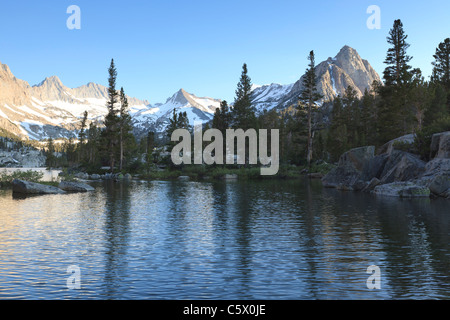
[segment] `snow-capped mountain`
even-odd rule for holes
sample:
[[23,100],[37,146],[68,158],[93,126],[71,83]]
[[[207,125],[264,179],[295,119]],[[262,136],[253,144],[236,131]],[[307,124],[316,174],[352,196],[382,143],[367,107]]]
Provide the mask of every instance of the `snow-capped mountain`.
[[294,84],[284,85],[273,83],[273,84],[261,86],[254,86],[252,93],[252,102],[258,111],[267,110],[273,109],[279,105],[281,100],[291,91]]
[[[88,111],[90,120],[101,122],[107,113],[106,102],[108,98],[108,91],[106,87],[92,82],[77,88],[67,88],[58,77],[54,76],[47,78],[37,85],[31,86],[25,81],[16,78],[12,73],[7,65],[0,63],[0,128],[20,136],[38,140],[48,138],[75,137],[84,111]],[[128,97],[130,112],[135,129],[134,133],[139,136],[146,134],[149,130],[160,132],[164,131],[173,112],[186,112],[191,125],[196,121],[208,122],[212,120],[215,110],[220,107],[221,100],[207,97],[200,98],[181,89],[163,103],[150,104],[145,100],[140,100],[132,97]],[[356,51],[345,45],[336,56],[318,64],[316,71],[318,90],[323,96],[324,101],[333,99],[337,95],[342,95],[349,84],[353,86],[360,97],[366,88],[370,88],[374,80],[381,81],[379,76],[366,60],[362,59]],[[260,86],[252,85],[252,102],[258,111],[285,108],[297,103],[297,100],[303,89],[303,75],[296,83],[286,85],[274,84]]]
[[145,109],[142,109],[132,115],[135,129],[135,133],[144,132],[151,130],[158,132],[163,132],[169,121],[172,116],[174,109],[177,113],[182,112],[186,112],[190,123],[192,126],[196,121],[207,122],[212,120],[215,110],[220,107],[221,100],[204,97],[201,98],[187,92],[183,89],[180,89],[163,104],[156,104]]
[[[108,96],[107,88],[101,85],[92,83],[73,89],[65,86],[58,77],[54,76],[47,78],[37,85],[31,86],[26,82],[15,77],[7,65],[0,63],[0,127],[19,136],[37,140],[49,138],[75,137],[80,124],[80,119],[85,111],[88,111],[90,120],[101,121],[107,112],[106,103]],[[135,113],[148,106],[148,102],[129,97],[130,111]]]

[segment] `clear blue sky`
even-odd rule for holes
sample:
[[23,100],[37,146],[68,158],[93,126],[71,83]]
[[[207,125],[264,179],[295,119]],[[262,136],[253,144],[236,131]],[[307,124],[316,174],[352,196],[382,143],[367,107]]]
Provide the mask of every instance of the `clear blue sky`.
[[[58,75],[67,87],[76,87],[93,81],[107,86],[107,68],[111,59],[115,59],[118,71],[118,87],[122,86],[130,96],[148,100],[152,103],[163,102],[181,87],[197,95],[232,100],[244,61],[248,64],[249,74],[254,84],[294,83],[306,71],[308,51],[315,50],[317,62],[336,55],[343,45],[354,47],[381,74],[385,67],[383,63],[388,46],[386,38],[394,20],[401,18],[411,46],[408,52],[413,58],[411,64],[422,69],[425,76],[430,75],[432,58],[438,44],[450,35],[450,0],[406,1],[364,0],[304,1],[300,0],[256,1],[251,0],[165,1],[131,0],[124,1],[80,0],[16,0],[2,2],[0,10],[0,61],[9,65],[15,75],[33,85],[52,75]],[[74,4],[81,8],[81,30],[70,30],[66,27],[67,7]],[[365,12],[369,5],[378,5],[381,10],[381,30],[370,30],[365,25],[370,15]]]

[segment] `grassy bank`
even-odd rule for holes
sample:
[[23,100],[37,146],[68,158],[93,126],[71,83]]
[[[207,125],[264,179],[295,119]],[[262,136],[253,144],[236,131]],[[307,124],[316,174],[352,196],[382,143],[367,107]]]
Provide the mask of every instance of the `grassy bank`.
[[9,173],[0,169],[0,188],[12,188],[12,181],[16,179],[48,185],[54,186],[58,186],[59,183],[54,181],[42,181],[44,174],[41,172],[31,170],[23,171],[15,171]]

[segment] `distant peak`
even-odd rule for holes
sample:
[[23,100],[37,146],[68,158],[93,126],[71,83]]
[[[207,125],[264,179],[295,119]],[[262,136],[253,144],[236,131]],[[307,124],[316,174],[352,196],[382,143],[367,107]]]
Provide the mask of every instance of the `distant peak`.
[[63,85],[60,79],[56,76],[51,76],[46,78],[40,83],[36,86],[51,85],[63,86]]
[[347,45],[346,45],[344,46],[343,46],[338,54],[339,55],[351,53],[355,53],[356,51],[355,49]]
[[333,60],[346,60],[357,59],[361,59],[361,58],[358,53],[355,49],[347,45],[344,45],[339,52]]
[[189,96],[189,94],[182,88],[178,90],[172,97],[168,98],[166,102],[168,102],[170,101],[174,103],[183,104],[187,103],[187,96]]

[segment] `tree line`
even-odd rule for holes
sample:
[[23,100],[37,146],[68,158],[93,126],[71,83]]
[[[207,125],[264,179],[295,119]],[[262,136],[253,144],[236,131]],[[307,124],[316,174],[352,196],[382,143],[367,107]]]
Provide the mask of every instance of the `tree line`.
[[234,105],[230,108],[225,101],[216,111],[212,126],[223,131],[227,128],[240,127],[244,129],[251,127],[276,128],[280,130],[280,157],[283,163],[310,166],[313,159],[336,162],[341,154],[352,148],[369,145],[378,147],[395,138],[411,133],[415,135],[414,152],[421,154],[423,158],[427,158],[432,134],[450,130],[450,37],[440,42],[433,57],[433,72],[429,80],[425,80],[420,69],[412,67],[410,63],[412,58],[407,52],[410,45],[402,23],[399,19],[394,21],[387,38],[389,46],[384,63],[387,65],[383,73],[383,84],[375,81],[359,98],[356,89],[349,86],[342,95],[338,95],[333,101],[321,101],[322,97],[317,90],[316,68],[313,50],[308,57],[309,64],[303,79],[303,90],[298,98],[297,104],[280,111],[275,110],[264,111],[255,119],[255,112],[251,105],[251,84],[245,63],[238,88]]
[[77,143],[71,138],[65,141],[62,145],[56,146],[53,139],[49,139],[47,145],[47,165],[51,167],[54,166],[77,166],[94,171],[103,166],[107,166],[111,172],[117,171],[122,172],[126,167],[130,167],[134,158],[139,152],[135,137],[132,133],[132,124],[129,109],[128,100],[123,87],[119,90],[116,89],[117,71],[113,58],[108,69],[108,98],[106,106],[108,111],[102,124],[96,121],[89,121],[89,113],[85,111],[82,118]]
[[[415,151],[424,157],[428,156],[431,137],[434,133],[450,130],[450,37],[438,44],[432,61],[433,71],[429,80],[425,80],[419,68],[415,68],[410,64],[412,57],[408,55],[409,44],[401,20],[395,20],[387,38],[389,46],[384,63],[386,67],[383,73],[383,83],[374,82],[360,98],[356,90],[350,86],[332,101],[323,101],[317,89],[315,54],[312,50],[308,56],[308,66],[302,79],[303,89],[296,104],[281,110],[274,109],[257,111],[252,102],[252,84],[247,65],[243,64],[240,78],[235,93],[235,99],[231,105],[223,100],[215,112],[212,121],[206,124],[204,129],[213,128],[220,130],[225,136],[226,129],[278,129],[280,134],[279,148],[281,164],[310,166],[315,161],[336,162],[342,153],[352,148],[368,145],[380,146],[393,139],[409,133],[415,134]],[[150,131],[138,141],[132,133],[131,118],[128,111],[128,102],[123,88],[116,90],[117,71],[112,59],[108,72],[108,112],[102,125],[94,121],[88,125],[88,113],[84,114],[78,136],[78,145],[68,140],[63,147],[66,162],[90,168],[108,166],[110,170],[148,170],[156,162],[165,162],[154,152],[157,147],[166,153],[165,163],[170,164],[167,156],[174,144],[170,138],[175,129],[193,129],[185,112],[174,110],[164,133],[164,139],[159,139],[156,132]],[[55,148],[51,139],[48,145],[49,164],[56,162],[52,155]]]

